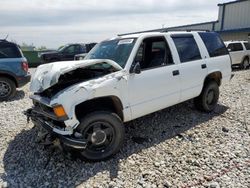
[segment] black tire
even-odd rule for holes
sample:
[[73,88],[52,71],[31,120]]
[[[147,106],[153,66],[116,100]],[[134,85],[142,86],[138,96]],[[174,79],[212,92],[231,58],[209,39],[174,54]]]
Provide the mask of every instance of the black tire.
[[79,151],[80,155],[84,160],[93,161],[100,161],[108,159],[119,151],[124,141],[125,133],[124,125],[118,115],[114,113],[105,111],[98,111],[89,114],[84,117],[81,121],[80,125],[77,127],[77,131],[81,133],[83,138],[88,140],[88,144],[87,148],[82,151]]
[[240,65],[240,68],[244,70],[248,68],[249,66],[249,59],[247,58],[245,58]]
[[4,101],[10,99],[15,95],[16,91],[16,87],[15,83],[11,79],[4,77],[0,77],[0,101]]
[[210,112],[214,110],[217,104],[219,97],[219,88],[218,84],[214,81],[210,81],[206,83],[205,84],[202,91],[200,95],[194,99],[194,103],[196,108],[201,111],[206,112]]

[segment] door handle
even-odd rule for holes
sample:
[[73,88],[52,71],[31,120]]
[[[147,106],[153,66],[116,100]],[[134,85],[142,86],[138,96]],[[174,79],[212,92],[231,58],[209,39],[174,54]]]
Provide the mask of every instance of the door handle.
[[206,64],[202,64],[201,67],[203,69],[207,68],[207,65]]
[[174,77],[175,76],[176,76],[180,74],[179,70],[175,70],[172,72]]

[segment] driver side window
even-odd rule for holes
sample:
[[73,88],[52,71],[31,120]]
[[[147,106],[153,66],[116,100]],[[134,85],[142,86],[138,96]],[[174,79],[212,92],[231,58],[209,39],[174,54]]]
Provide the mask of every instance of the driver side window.
[[148,38],[143,41],[138,50],[137,54],[135,58],[135,62],[139,62],[142,70],[150,69],[173,64],[172,56],[168,45],[164,37],[151,37],[153,38]]
[[64,50],[64,53],[69,54],[74,54],[75,50],[75,46],[73,45],[68,47]]

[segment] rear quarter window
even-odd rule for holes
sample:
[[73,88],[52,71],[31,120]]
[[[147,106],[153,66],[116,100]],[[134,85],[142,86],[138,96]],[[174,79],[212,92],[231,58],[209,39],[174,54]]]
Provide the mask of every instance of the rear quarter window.
[[216,33],[208,33],[203,32],[205,33],[199,33],[199,34],[207,49],[210,57],[214,57],[226,55],[228,54],[228,51],[225,45],[218,34]]
[[246,49],[246,50],[250,50],[250,43],[246,42],[245,44],[244,42],[244,45]]
[[178,52],[180,59],[181,63],[190,62],[188,61],[193,61],[201,59],[201,55],[197,44],[193,36],[194,35],[188,34],[183,35],[181,34],[176,34],[171,36],[174,42]]
[[12,44],[0,44],[0,57],[1,59],[6,58],[21,58],[22,56],[21,52],[20,51],[17,46],[16,46]]

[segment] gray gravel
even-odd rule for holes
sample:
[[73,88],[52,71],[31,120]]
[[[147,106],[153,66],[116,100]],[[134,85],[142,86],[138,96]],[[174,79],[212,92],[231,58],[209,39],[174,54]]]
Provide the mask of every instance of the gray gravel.
[[31,102],[28,97],[28,85],[19,90],[16,98],[10,101],[0,103],[0,125],[1,129],[0,134],[0,187],[118,187],[207,187],[211,188],[226,187],[250,187],[250,70],[244,71],[235,71],[235,76],[231,83],[226,85],[221,88],[220,102],[215,112],[209,114],[201,113],[194,109],[191,101],[186,102],[136,120],[126,125],[127,138],[123,148],[120,153],[106,162],[92,163],[87,163],[76,158],[65,154],[55,148],[48,148],[35,142],[37,130],[32,123],[27,124],[25,116],[21,112],[31,106]]

